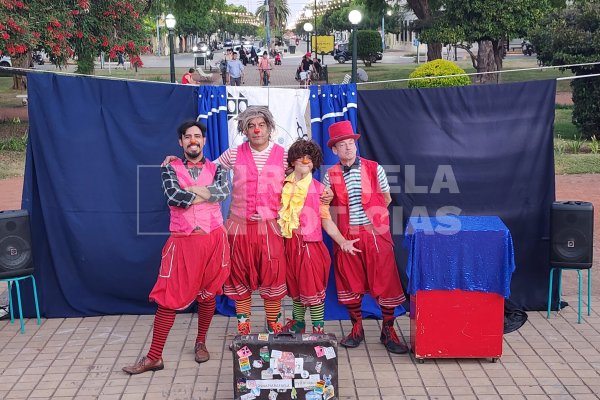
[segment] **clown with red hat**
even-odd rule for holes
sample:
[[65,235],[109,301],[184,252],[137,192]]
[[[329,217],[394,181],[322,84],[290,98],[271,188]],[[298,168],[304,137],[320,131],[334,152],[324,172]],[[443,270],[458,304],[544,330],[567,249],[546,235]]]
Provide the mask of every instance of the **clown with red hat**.
[[360,253],[349,252],[338,245],[334,245],[334,264],[338,301],[347,307],[353,327],[349,335],[339,341],[342,346],[353,348],[358,347],[364,339],[361,308],[363,295],[368,292],[377,302],[382,309],[383,321],[380,339],[389,352],[400,354],[408,352],[408,348],[399,338],[394,328],[394,309],[406,300],[401,284],[395,259],[390,229],[389,214],[387,208],[391,201],[389,184],[384,170],[377,162],[357,156],[357,148],[356,141],[361,137],[354,130],[350,121],[341,121],[330,125],[329,130],[330,139],[327,144],[341,162],[329,168],[321,182],[332,189],[334,196],[330,211],[342,235],[348,240],[357,240],[355,244]]

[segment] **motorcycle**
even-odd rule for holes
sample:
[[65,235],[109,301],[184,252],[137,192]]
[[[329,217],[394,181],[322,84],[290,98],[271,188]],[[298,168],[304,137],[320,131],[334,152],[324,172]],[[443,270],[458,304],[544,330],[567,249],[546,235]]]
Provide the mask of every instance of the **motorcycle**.
[[32,54],[32,62],[37,64],[40,65],[44,65],[44,61],[41,52],[35,51]]
[[532,56],[535,51],[534,47],[531,43],[527,41],[523,41],[521,44],[522,52],[523,54],[528,56]]
[[281,58],[281,54],[278,52],[277,52],[274,59],[275,61],[275,65],[281,65],[282,63]]

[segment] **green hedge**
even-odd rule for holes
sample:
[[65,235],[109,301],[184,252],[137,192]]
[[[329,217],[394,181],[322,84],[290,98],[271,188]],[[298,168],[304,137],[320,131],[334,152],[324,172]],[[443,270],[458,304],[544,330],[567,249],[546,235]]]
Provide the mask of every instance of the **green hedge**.
[[[591,139],[592,136],[600,137],[600,77],[593,77],[591,78],[576,79],[571,81],[572,92],[572,96],[574,103],[572,120],[582,134],[585,139]],[[600,68],[595,68],[594,73],[600,73]]]
[[[457,75],[466,73],[465,71],[449,60],[438,59],[426,63],[414,70],[409,76],[411,78],[416,78],[434,76]],[[455,77],[448,77],[433,79],[421,79],[409,81],[409,87],[413,88],[446,87],[451,86],[463,86],[470,85],[472,80],[467,76],[457,76]]]
[[[372,30],[357,30],[357,58],[363,61],[366,66],[371,66],[371,58],[375,56],[377,52],[382,51],[382,47],[381,36],[379,32]],[[353,47],[354,34],[352,34],[349,41],[348,46],[349,51],[351,52]]]

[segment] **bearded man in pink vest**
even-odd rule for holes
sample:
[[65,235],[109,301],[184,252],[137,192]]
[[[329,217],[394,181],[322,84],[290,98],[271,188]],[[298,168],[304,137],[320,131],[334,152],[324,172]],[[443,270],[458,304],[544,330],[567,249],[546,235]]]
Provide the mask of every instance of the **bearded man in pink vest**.
[[150,301],[157,303],[158,307],[154,321],[152,342],[149,352],[134,365],[122,368],[126,373],[133,374],[164,369],[162,353],[168,335],[173,325],[177,310],[185,309],[196,300],[198,304],[198,333],[194,349],[196,362],[201,363],[209,360],[210,355],[205,345],[206,335],[215,310],[215,296],[222,293],[222,287],[230,273],[230,249],[219,204],[225,197],[227,181],[225,172],[203,156],[203,150],[206,140],[206,127],[199,122],[191,121],[182,124],[178,129],[179,143],[184,150],[184,161],[177,159],[162,169],[163,188],[167,196],[170,210],[170,236],[164,246],[157,281],[149,296]]
[[384,169],[375,162],[357,156],[356,140],[361,136],[354,132],[350,121],[342,121],[332,124],[329,128],[330,139],[327,144],[338,157],[341,162],[329,168],[322,181],[325,186],[330,186],[334,193],[331,212],[342,235],[348,240],[360,239],[354,245],[362,251],[353,255],[345,249],[334,244],[334,264],[338,301],[346,306],[349,312],[353,327],[349,335],[340,341],[340,345],[351,348],[358,347],[364,339],[361,308],[363,294],[368,293],[375,298],[382,310],[383,321],[380,339],[390,353],[407,353],[408,348],[398,337],[394,328],[394,309],[406,300],[401,284],[395,259],[390,229],[388,206],[391,201],[389,185]]

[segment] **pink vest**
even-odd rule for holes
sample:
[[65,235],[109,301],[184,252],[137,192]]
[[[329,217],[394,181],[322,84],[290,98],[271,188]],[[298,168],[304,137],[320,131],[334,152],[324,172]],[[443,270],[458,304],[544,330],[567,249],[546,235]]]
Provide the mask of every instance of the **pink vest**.
[[323,240],[321,219],[320,214],[320,197],[325,189],[324,185],[316,180],[312,179],[304,205],[299,216],[300,222],[300,230],[305,242],[317,242]]
[[277,218],[281,200],[281,193],[285,176],[285,171],[283,166],[284,148],[276,144],[272,147],[268,159],[259,175],[249,144],[246,142],[238,147],[234,171],[231,212],[238,217],[246,219],[257,212],[264,220]]
[[[197,227],[208,233],[222,226],[223,220],[219,203],[202,202],[197,204],[192,204],[189,208],[185,208],[170,206],[170,231],[174,233],[184,233],[189,234],[193,232]],[[170,163],[175,170],[181,188],[184,189],[191,186],[206,186],[213,183],[216,170],[216,165],[211,162],[206,160],[202,169],[196,181],[191,177],[186,167],[180,159]]]

